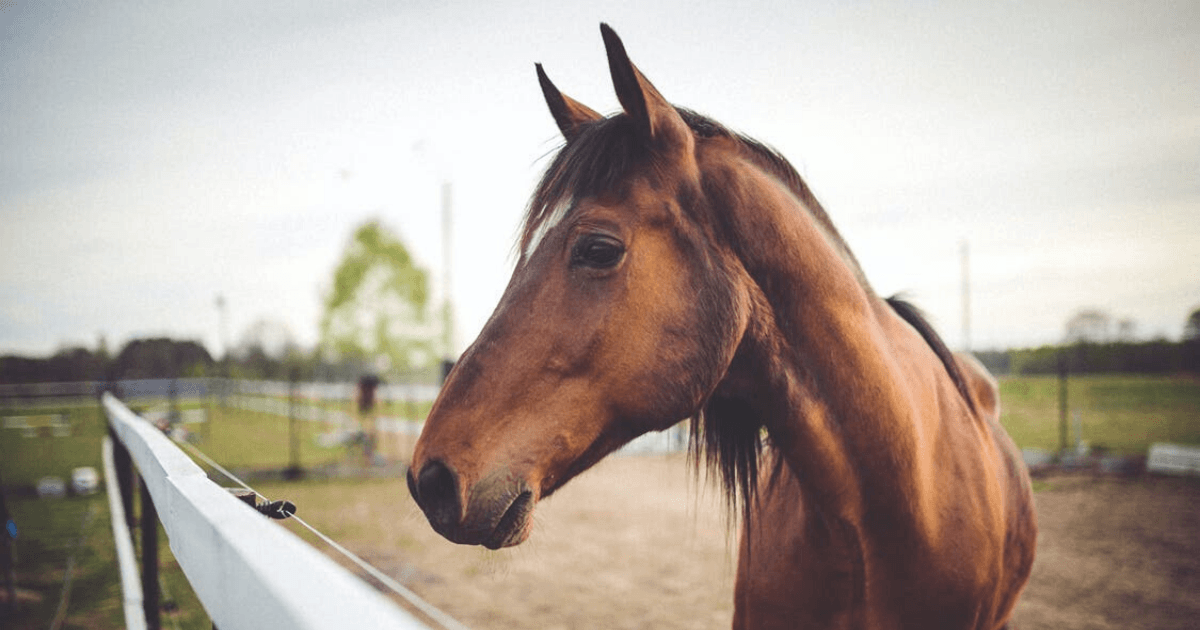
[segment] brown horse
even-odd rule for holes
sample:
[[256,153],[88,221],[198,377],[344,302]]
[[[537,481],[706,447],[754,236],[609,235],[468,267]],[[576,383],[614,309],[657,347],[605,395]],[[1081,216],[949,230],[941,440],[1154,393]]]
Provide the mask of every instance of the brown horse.
[[913,307],[875,296],[858,264],[806,184],[781,155],[708,119],[669,104],[632,64],[614,31],[601,25],[613,81],[623,112],[606,118],[559,92],[538,66],[538,77],[551,112],[566,140],[530,200],[513,277],[489,322],[449,375],[416,447],[408,479],[410,490],[435,530],[453,542],[499,548],[526,540],[536,504],[594,463],[638,435],[693,417],[693,449],[719,471],[732,506],[741,505],[744,523],[733,619],[735,627],[910,628],[1000,628],[1006,621],[1031,568],[1036,532],[1028,480],[1011,442],[997,422],[995,385],[980,367],[956,359]]

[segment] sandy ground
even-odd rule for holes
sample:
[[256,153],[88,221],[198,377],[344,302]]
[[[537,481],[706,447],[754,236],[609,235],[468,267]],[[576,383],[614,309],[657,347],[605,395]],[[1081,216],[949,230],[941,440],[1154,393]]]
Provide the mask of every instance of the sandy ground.
[[[538,506],[537,526],[530,540],[517,548],[495,552],[450,544],[434,533],[412,503],[401,480],[363,483],[347,488],[334,484],[309,486],[295,497],[307,519],[471,628],[724,628],[730,626],[736,535],[725,526],[723,506],[713,491],[695,480],[683,456],[610,457]],[[1037,499],[1041,530],[1034,572],[1012,624],[1019,629],[1200,628],[1200,482],[1174,479],[1129,480],[1059,477],[1041,481]]]
[[1040,531],[1037,557],[1033,573],[1013,620],[1017,629],[1200,629],[1200,481],[1151,477],[1135,480],[1082,477],[1049,478],[1045,489],[1036,494]]

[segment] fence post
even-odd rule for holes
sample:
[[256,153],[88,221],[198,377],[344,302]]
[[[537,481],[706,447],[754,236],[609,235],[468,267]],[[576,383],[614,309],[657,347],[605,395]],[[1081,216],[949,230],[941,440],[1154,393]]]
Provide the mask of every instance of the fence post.
[[133,507],[133,489],[134,479],[132,471],[132,464],[130,454],[110,424],[109,429],[110,438],[113,444],[113,461],[117,476],[117,481],[120,492],[120,498],[124,509],[127,527],[132,531],[136,526],[136,522]]
[[1065,453],[1068,447],[1068,378],[1069,370],[1067,358],[1065,350],[1060,350],[1058,356],[1058,372],[1060,435],[1059,452],[1060,456]]
[[143,481],[140,485],[142,553],[143,606],[148,630],[161,630],[160,620],[158,554],[158,518],[156,509],[146,485]]
[[289,374],[288,406],[289,428],[289,465],[284,474],[286,480],[298,480],[303,474],[300,462],[300,445],[299,424],[297,414],[297,389],[299,376],[294,369]]
[[178,379],[173,377],[169,380],[168,399],[168,405],[169,409],[167,419],[167,430],[169,431],[175,427],[180,421],[181,417],[178,398]]
[[0,531],[0,539],[4,540],[0,548],[0,570],[3,574],[7,599],[7,613],[0,618],[15,618],[17,610],[17,604],[15,584],[15,565],[13,561],[13,555],[14,540],[18,534],[15,522],[11,520],[11,516],[6,505],[2,482],[0,482],[0,522],[5,530]]

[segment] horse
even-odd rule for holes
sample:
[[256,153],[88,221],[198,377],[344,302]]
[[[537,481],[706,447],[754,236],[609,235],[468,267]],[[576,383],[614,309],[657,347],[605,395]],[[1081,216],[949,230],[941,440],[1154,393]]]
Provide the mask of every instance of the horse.
[[499,549],[527,540],[537,503],[634,437],[691,419],[691,453],[719,477],[730,512],[742,518],[733,620],[735,628],[1004,628],[1032,567],[1036,529],[1029,478],[1011,440],[999,424],[996,384],[979,364],[952,354],[917,309],[901,299],[879,297],[822,206],[794,168],[776,151],[693,111],[671,105],[630,60],[620,37],[605,24],[600,25],[620,112],[607,117],[558,91],[539,63],[535,67],[545,101],[566,142],[551,160],[526,209],[513,274],[493,314],[448,375],[418,440],[407,476],[409,491],[435,531],[452,542]]

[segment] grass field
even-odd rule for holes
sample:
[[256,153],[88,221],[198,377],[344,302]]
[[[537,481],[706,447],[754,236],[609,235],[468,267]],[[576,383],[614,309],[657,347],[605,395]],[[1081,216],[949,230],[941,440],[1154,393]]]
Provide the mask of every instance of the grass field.
[[[107,503],[103,494],[54,500],[37,499],[11,491],[7,502],[22,533],[17,542],[17,582],[22,595],[20,616],[5,628],[48,628],[59,601],[68,557],[75,553],[75,576],[68,607],[67,628],[115,628],[123,626]],[[1179,377],[1091,376],[1072,378],[1069,387],[1069,408],[1080,410],[1085,440],[1121,453],[1143,454],[1155,440],[1200,445],[1200,379]],[[41,476],[53,475],[68,479],[74,466],[100,466],[100,444],[106,428],[98,405],[78,405],[55,408],[0,409],[3,416],[64,414],[72,426],[70,437],[50,437],[48,429],[28,438],[18,429],[0,429],[0,477],[9,488],[30,487]],[[229,468],[282,468],[289,463],[288,420],[278,415],[212,407],[198,401],[184,407],[208,409],[206,425],[192,425],[200,439],[199,448]],[[1019,446],[1055,449],[1058,443],[1058,383],[1055,377],[1001,378],[1002,421]],[[164,585],[181,610],[175,620],[181,628],[209,627],[207,619],[164,543],[160,555]],[[316,437],[328,428],[317,422],[301,422],[301,464],[314,467],[354,456],[346,447],[320,448]],[[355,483],[308,480],[293,489],[308,507],[315,504],[311,497],[339,496]],[[359,538],[365,533],[347,525],[327,533]],[[289,498],[286,484],[273,484],[268,495]],[[381,409],[383,415],[407,415],[406,408]],[[402,550],[407,541],[395,540],[389,543]],[[164,616],[164,627],[173,627],[171,620]],[[374,482],[363,481],[363,488],[372,488]],[[135,407],[152,407],[161,403],[149,403]]]
[[[107,500],[104,494],[53,500],[29,497],[32,486],[42,477],[55,476],[68,481],[73,468],[87,466],[102,470],[100,450],[106,427],[99,405],[75,404],[64,406],[8,407],[3,410],[4,417],[27,416],[31,425],[41,425],[30,438],[21,429],[0,429],[0,478],[8,489],[7,505],[20,530],[15,560],[20,609],[15,620],[4,619],[3,628],[47,628],[59,606],[69,557],[76,557],[64,628],[118,628],[124,625],[117,568]],[[210,408],[200,402],[182,403],[181,409],[207,408],[209,422],[194,428],[202,441],[200,447],[227,466],[246,468],[281,468],[289,465],[288,420],[283,417],[234,409]],[[174,601],[177,612],[163,612],[163,625],[168,628],[211,628],[209,621],[166,543],[167,539],[160,526],[160,571],[164,601]],[[315,438],[325,428],[319,423],[301,422],[301,463],[310,466],[325,464],[347,456],[347,448],[321,449]],[[51,437],[48,417],[62,414],[72,427],[69,437]],[[133,409],[162,408],[164,401],[137,401]]]
[[[1150,444],[1160,442],[1200,445],[1200,379],[1192,377],[1160,377],[1095,375],[1070,378],[1067,389],[1069,414],[1080,413],[1083,439],[1095,447],[1103,447],[1126,455],[1145,454]],[[1059,384],[1056,376],[1039,377],[1010,377],[1001,379],[1001,422],[1019,446],[1057,450],[1060,438],[1059,419]]]
[[[87,497],[72,497],[52,501],[26,497],[9,497],[8,504],[11,514],[21,529],[15,548],[16,581],[20,606],[17,617],[2,626],[16,630],[48,628],[63,599],[66,570],[73,557],[72,581],[64,611],[63,628],[124,628],[120,585],[107,500],[103,493]],[[159,526],[159,555],[161,600],[172,604],[172,610],[162,612],[163,628],[210,629],[211,624],[167,545],[161,543],[167,539]]]

